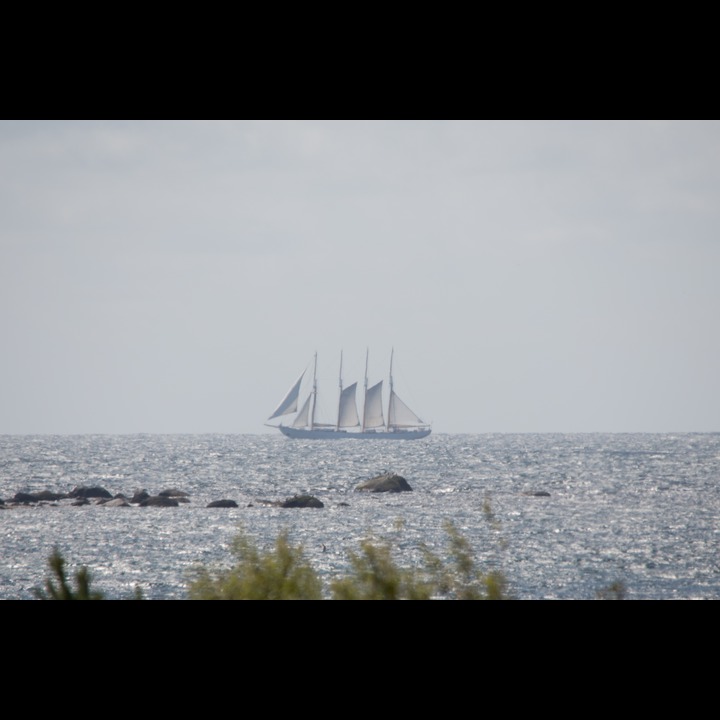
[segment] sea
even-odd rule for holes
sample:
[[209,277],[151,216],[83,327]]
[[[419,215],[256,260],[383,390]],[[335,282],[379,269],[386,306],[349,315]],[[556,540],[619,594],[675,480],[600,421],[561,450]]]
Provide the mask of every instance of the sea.
[[[350,440],[335,441],[291,440],[279,435],[0,435],[0,577],[0,600],[32,600],[51,575],[47,561],[56,548],[64,556],[69,576],[82,566],[89,570],[92,586],[110,599],[131,599],[138,589],[147,600],[187,600],[189,583],[197,567],[224,568],[233,565],[232,540],[243,533],[261,550],[272,549],[279,534],[286,533],[320,577],[327,592],[331,582],[349,572],[352,558],[366,538],[389,544],[398,567],[419,566],[425,549],[444,560],[448,555],[448,523],[467,541],[478,569],[503,573],[508,595],[517,600],[591,600],[605,597],[648,600],[720,599],[720,434],[438,434],[416,441]],[[15,493],[48,490],[64,494],[79,486],[100,487],[129,498],[140,489],[154,495],[173,488],[187,494],[178,507],[110,507],[93,502],[79,507],[66,500],[25,505],[12,503]],[[405,477],[413,491],[389,494],[357,492],[358,484],[388,471]],[[310,494],[324,503],[322,508],[281,508],[275,503],[298,494]],[[237,508],[208,508],[211,501],[233,499]]]

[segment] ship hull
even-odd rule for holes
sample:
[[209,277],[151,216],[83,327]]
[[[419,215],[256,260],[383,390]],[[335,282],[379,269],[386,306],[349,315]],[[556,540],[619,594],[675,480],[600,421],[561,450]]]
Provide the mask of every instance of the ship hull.
[[412,440],[426,437],[431,434],[431,429],[411,430],[383,431],[372,432],[372,431],[358,432],[330,429],[303,429],[280,425],[278,429],[287,437],[297,439],[311,439],[330,440],[351,439],[374,440]]

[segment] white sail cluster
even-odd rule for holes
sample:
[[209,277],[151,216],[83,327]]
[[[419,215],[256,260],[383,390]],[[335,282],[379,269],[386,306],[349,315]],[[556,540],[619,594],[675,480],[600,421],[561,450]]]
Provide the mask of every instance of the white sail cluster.
[[[367,357],[362,415],[358,412],[357,399],[357,381],[343,387],[342,374],[342,355],[340,366],[340,385],[336,423],[320,423],[315,421],[315,410],[317,391],[316,369],[318,360],[316,354],[312,389],[291,424],[277,426],[285,434],[292,437],[317,437],[328,438],[340,436],[367,437],[391,436],[397,439],[423,437],[430,433],[430,427],[403,402],[393,389],[392,366],[392,354],[390,365],[390,388],[386,419],[383,410],[383,380],[369,388],[367,384]],[[303,372],[268,420],[297,412],[301,385],[305,372]]]

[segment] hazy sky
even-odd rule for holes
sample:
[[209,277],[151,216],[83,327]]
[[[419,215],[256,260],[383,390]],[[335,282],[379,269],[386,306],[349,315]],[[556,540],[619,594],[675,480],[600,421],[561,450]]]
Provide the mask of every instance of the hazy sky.
[[679,121],[355,121],[55,122],[0,121],[0,433],[272,433],[263,423],[317,350],[320,376],[332,406],[336,399],[339,354],[343,350],[346,381],[362,380],[366,348],[370,348],[370,382],[386,377],[391,347],[395,348],[396,391],[439,432],[720,431],[720,122]]

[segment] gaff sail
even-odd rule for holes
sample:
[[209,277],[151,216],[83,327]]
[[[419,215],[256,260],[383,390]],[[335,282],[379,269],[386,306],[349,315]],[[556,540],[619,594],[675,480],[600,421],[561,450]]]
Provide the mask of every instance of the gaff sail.
[[356,427],[360,425],[356,402],[356,391],[357,383],[353,383],[344,389],[341,394],[339,406],[338,421],[338,427],[343,428]]
[[365,395],[365,399],[363,423],[363,428],[379,428],[385,425],[382,406],[382,389],[383,381],[381,381],[367,390]]

